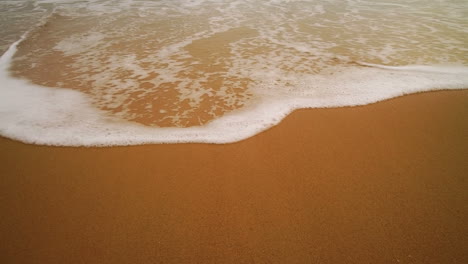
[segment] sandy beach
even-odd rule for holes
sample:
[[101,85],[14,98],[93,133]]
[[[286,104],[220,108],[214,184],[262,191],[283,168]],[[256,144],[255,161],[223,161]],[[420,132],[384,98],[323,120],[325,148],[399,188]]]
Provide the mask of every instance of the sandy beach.
[[277,126],[252,138],[236,143],[224,145],[194,144],[156,145],[104,148],[72,148],[29,145],[7,139],[0,139],[1,174],[0,263],[363,263],[468,263],[468,177],[468,90],[432,92],[406,96],[362,107],[300,110],[293,113]]

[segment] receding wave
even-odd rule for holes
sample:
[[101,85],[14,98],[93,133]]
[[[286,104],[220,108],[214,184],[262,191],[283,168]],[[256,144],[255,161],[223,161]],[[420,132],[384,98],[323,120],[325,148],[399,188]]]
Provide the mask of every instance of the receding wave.
[[[301,108],[352,106],[366,104],[410,93],[443,89],[462,89],[468,87],[468,50],[465,37],[468,21],[459,10],[467,5],[456,1],[433,3],[430,11],[424,1],[394,3],[369,1],[289,1],[272,0],[268,1],[247,0],[229,1],[98,1],[18,1],[13,7],[2,3],[15,12],[41,14],[31,17],[30,29],[18,28],[11,34],[24,34],[22,39],[12,44],[0,59],[0,134],[29,143],[78,146],[192,142],[225,143],[241,140],[256,134],[276,124],[293,110]],[[11,36],[2,44],[11,42]],[[18,15],[12,12],[12,20]]]

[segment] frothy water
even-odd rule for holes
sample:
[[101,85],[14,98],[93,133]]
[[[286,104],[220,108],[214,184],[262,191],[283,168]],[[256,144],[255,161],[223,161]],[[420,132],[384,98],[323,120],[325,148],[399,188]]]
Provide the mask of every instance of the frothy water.
[[6,51],[0,59],[0,135],[31,143],[78,146],[192,142],[223,143],[238,141],[254,135],[278,123],[293,110],[303,108],[352,106],[366,104],[410,93],[442,89],[463,89],[468,87],[468,2],[455,0],[443,1],[351,0],[345,1],[245,0],[231,1],[187,0],[134,1],[128,0],[62,1],[41,0],[37,1],[1,1],[0,52]]

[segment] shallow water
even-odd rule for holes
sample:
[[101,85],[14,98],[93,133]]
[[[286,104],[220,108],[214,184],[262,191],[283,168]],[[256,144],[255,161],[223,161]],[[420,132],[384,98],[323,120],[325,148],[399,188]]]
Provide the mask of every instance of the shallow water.
[[247,0],[231,1],[130,1],[117,0],[113,1],[1,1],[1,52],[24,35],[24,39],[3,55],[0,95],[0,134],[32,143],[60,145],[114,145],[181,142],[202,142],[221,143],[241,140],[276,124],[296,108],[350,106],[370,103],[408,93],[441,89],[460,89],[468,87],[468,3],[464,1],[362,1],[358,0],[340,1]]

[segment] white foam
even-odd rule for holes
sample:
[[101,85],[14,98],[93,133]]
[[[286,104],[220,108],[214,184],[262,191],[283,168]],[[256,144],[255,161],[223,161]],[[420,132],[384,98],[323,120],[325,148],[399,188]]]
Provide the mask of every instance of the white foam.
[[0,135],[29,143],[68,146],[104,146],[161,143],[181,143],[192,142],[215,143],[228,143],[245,139],[277,124],[293,110],[301,108],[346,106],[366,104],[410,93],[442,89],[462,89],[468,87],[468,67],[459,67],[455,70],[445,67],[413,66],[404,68],[392,67],[388,70],[372,67],[341,69],[333,78],[324,76],[306,77],[304,85],[324,86],[329,92],[296,96],[277,96],[269,94],[259,98],[258,103],[245,109],[232,112],[201,127],[181,128],[153,128],[108,117],[105,113],[94,108],[86,96],[82,93],[65,89],[47,88],[9,77],[7,71],[19,40],[0,58]]
[[[293,110],[300,108],[337,107],[367,104],[410,93],[443,89],[468,89],[468,70],[467,66],[433,65],[447,63],[466,63],[466,49],[463,37],[466,32],[466,19],[461,16],[450,17],[446,14],[457,10],[460,4],[455,1],[444,1],[444,7],[434,9],[436,14],[423,12],[422,0],[390,6],[392,10],[382,13],[380,4],[368,0],[328,1],[275,0],[266,1],[250,0],[223,1],[187,0],[136,1],[128,0],[94,0],[90,1],[66,0],[38,0],[33,4],[49,10],[49,5],[66,20],[50,20],[51,23],[72,23],[70,29],[80,28],[79,32],[67,31],[67,36],[45,50],[60,51],[66,56],[74,56],[67,72],[82,82],[90,82],[89,96],[76,91],[39,86],[9,76],[8,71],[18,41],[0,58],[0,135],[31,143],[74,146],[97,146],[160,143],[202,142],[209,143],[228,143],[248,138],[278,123]],[[155,89],[171,82],[179,95],[179,101],[187,101],[193,109],[202,104],[202,98],[219,96],[230,108],[240,102],[228,90],[242,85],[234,80],[251,80],[246,93],[252,94],[251,102],[245,108],[231,112],[203,126],[187,128],[165,128],[149,127],[111,117],[96,107],[125,109],[118,116],[129,119],[124,103],[130,94],[137,93],[143,97],[151,94],[152,90],[139,87],[139,80],[157,74],[150,82]],[[196,42],[236,28],[249,28],[257,34],[229,43],[230,58],[220,59],[228,69],[217,72],[198,72],[196,65],[204,63],[186,48]],[[141,43],[151,40],[159,44],[144,46],[148,51],[137,56],[138,48],[122,50],[116,53],[110,47],[128,39]],[[150,114],[153,110],[169,116],[178,105],[154,105],[150,103],[144,106]],[[219,90],[211,89],[206,83],[210,79],[227,78]],[[186,113],[181,111],[170,117],[176,121]],[[351,63],[357,60],[370,61],[374,63],[360,62],[360,66]],[[388,63],[393,65],[416,64],[422,65],[393,66],[379,65]],[[152,25],[147,33],[141,25]],[[119,73],[125,71],[128,75],[119,78]],[[191,73],[194,77],[185,77],[184,73]],[[133,16],[147,16],[140,20]],[[160,28],[156,25],[170,25]],[[46,36],[54,35],[44,31]]]
[[413,65],[397,66],[393,66],[381,65],[363,62],[358,62],[358,64],[365,66],[383,69],[398,71],[419,72],[423,73],[450,74],[458,74],[463,75],[467,73],[467,67],[462,65],[434,65],[430,66],[426,65]]
[[102,40],[104,39],[105,35],[101,33],[97,32],[92,32],[85,35],[73,35],[72,37],[61,40],[54,48],[55,49],[63,52],[66,56],[75,55],[81,53],[85,51],[96,47],[102,44]]

